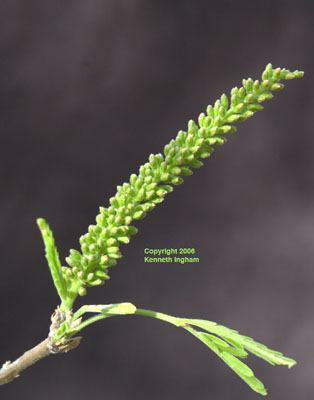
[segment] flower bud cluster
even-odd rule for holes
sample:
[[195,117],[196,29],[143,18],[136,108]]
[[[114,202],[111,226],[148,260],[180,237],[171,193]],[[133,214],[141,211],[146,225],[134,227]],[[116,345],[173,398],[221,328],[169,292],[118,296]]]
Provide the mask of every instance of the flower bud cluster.
[[83,296],[86,292],[85,286],[93,286],[103,284],[108,278],[108,268],[116,264],[121,255],[120,250],[120,243],[129,243],[130,236],[136,233],[137,229],[130,224],[134,220],[144,218],[149,211],[153,210],[156,205],[164,200],[165,196],[173,190],[173,186],[180,185],[183,181],[182,176],[192,175],[192,168],[198,168],[204,164],[199,159],[208,158],[213,151],[213,145],[221,145],[226,142],[225,134],[235,132],[236,128],[233,123],[243,121],[250,117],[257,111],[263,109],[261,103],[272,98],[272,92],[283,88],[280,80],[302,77],[303,73],[299,71],[292,72],[279,68],[273,69],[269,63],[262,75],[262,81],[248,79],[243,81],[243,86],[239,88],[235,87],[231,91],[230,99],[224,94],[215,102],[214,106],[209,105],[205,113],[199,114],[198,125],[192,120],[189,121],[187,131],[179,131],[175,139],[171,140],[164,148],[164,154],[151,154],[147,163],[140,167],[138,175],[132,174],[129,182],[117,187],[117,194],[110,199],[110,206],[106,208],[100,207],[100,213],[96,218],[96,225],[89,226],[88,232],[80,238],[81,252],[71,249],[69,257],[65,258],[70,267],[63,267],[63,275],[67,281],[76,280],[80,282],[79,294]]

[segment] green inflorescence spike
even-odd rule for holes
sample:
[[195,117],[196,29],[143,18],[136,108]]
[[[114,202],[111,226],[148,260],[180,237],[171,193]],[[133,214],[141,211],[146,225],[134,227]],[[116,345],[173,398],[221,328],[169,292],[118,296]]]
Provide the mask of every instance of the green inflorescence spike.
[[[249,79],[243,81],[243,86],[239,88],[235,87],[231,91],[230,99],[224,94],[215,102],[214,107],[209,105],[206,110],[207,116],[203,113],[199,114],[198,125],[193,121],[189,121],[187,132],[179,131],[177,137],[164,147],[164,154],[150,154],[148,162],[141,166],[138,175],[132,174],[128,183],[118,186],[116,195],[110,199],[110,206],[106,208],[101,207],[100,213],[96,218],[96,225],[89,226],[88,233],[80,237],[81,252],[71,250],[66,260],[68,267],[63,270],[63,276],[68,285],[76,288],[92,286],[102,284],[109,278],[108,269],[116,264],[121,255],[119,248],[119,243],[129,243],[131,235],[135,234],[137,230],[131,224],[133,220],[141,219],[159,203],[163,201],[166,195],[173,190],[172,186],[180,185],[183,181],[183,177],[192,173],[191,168],[199,168],[204,164],[199,160],[209,157],[213,151],[212,145],[222,145],[227,141],[223,135],[236,131],[234,123],[244,121],[263,108],[261,103],[272,98],[272,92],[282,89],[283,85],[280,80],[298,78],[302,76],[304,72],[298,71],[291,72],[285,69],[274,68],[269,63],[263,72],[261,81]],[[108,239],[115,239],[118,244],[113,247],[108,245]],[[85,294],[85,290],[81,289],[78,294]]]

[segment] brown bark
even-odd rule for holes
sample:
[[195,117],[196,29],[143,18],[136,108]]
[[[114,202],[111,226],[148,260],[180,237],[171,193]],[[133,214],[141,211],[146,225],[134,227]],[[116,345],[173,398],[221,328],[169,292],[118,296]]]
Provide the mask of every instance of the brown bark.
[[49,348],[50,340],[47,338],[39,344],[33,348],[25,352],[22,356],[12,363],[8,361],[3,365],[0,371],[0,386],[10,382],[14,379],[19,376],[19,373],[33,364],[47,356],[52,354]]

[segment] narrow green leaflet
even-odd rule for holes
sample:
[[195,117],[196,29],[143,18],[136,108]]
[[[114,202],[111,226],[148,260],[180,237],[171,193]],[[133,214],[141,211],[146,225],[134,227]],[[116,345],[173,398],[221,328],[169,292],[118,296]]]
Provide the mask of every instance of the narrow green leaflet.
[[[236,357],[241,357],[245,358],[247,354],[246,350],[272,364],[273,365],[285,365],[290,368],[297,363],[292,359],[283,356],[280,352],[269,349],[264,345],[255,341],[249,337],[241,335],[236,331],[209,321],[194,319],[179,319],[186,324],[186,329],[200,340],[212,350],[226,363],[255,391],[263,395],[267,394],[266,390],[262,382],[255,377],[252,370],[245,364]],[[216,335],[220,336],[221,339],[208,333],[196,331],[190,325],[196,326]]]
[[[157,312],[148,310],[136,309],[135,314],[148,316],[165,321],[182,328],[188,331],[208,347],[215,353],[238,375],[255,391],[263,395],[267,394],[266,390],[262,382],[254,376],[253,371],[238,358],[246,358],[249,352],[257,356],[274,365],[285,365],[290,368],[297,363],[292,359],[283,356],[280,352],[269,349],[264,345],[255,341],[251,338],[240,334],[236,331],[211,321],[196,319],[179,318]],[[201,330],[197,330],[193,327],[201,328]]]
[[[216,346],[217,340],[218,338],[213,339],[213,336],[202,332],[197,331],[190,327],[184,328],[191,333],[201,341],[208,347],[213,351],[239,376],[255,391],[263,395],[267,395],[267,392],[263,384],[260,380],[255,377],[253,372],[248,366],[238,359],[227,350],[232,347],[225,344],[222,346]],[[245,357],[244,354],[240,356]]]
[[202,328],[208,332],[213,333],[219,336],[227,341],[232,345],[245,350],[263,359],[273,365],[285,365],[290,368],[297,363],[293,360],[283,356],[280,352],[272,350],[268,348],[264,345],[255,341],[251,338],[240,334],[236,331],[228,328],[205,320],[191,319],[180,319],[188,324]]
[[73,321],[74,321],[86,313],[92,313],[90,312],[104,314],[109,316],[118,315],[134,314],[136,310],[136,308],[132,303],[126,302],[128,303],[121,303],[105,305],[85,305],[80,308],[73,316]]
[[61,264],[56,246],[54,240],[52,232],[47,222],[43,218],[38,218],[37,223],[41,232],[42,236],[45,246],[45,254],[51,273],[53,280],[59,296],[63,304],[66,305],[67,303],[67,287],[62,274],[61,268]]

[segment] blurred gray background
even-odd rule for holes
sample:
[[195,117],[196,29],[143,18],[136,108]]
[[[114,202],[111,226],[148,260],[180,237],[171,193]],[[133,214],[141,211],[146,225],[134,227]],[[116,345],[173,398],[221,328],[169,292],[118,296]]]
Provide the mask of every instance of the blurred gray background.
[[[0,163],[1,191],[0,214],[1,277],[0,284],[1,312],[0,354],[2,362],[14,358],[47,336],[51,315],[58,301],[44,256],[41,238],[35,222],[36,217],[45,217],[52,227],[62,260],[68,255],[69,248],[78,248],[78,238],[94,220],[99,205],[107,205],[118,184],[122,183],[146,161],[149,154],[162,151],[164,145],[219,96],[248,77],[259,78],[266,63],[307,72],[303,79],[287,82],[286,88],[251,119],[238,125],[238,132],[200,168],[146,218],[136,224],[140,231],[128,246],[122,246],[123,257],[111,271],[111,279],[105,286],[89,290],[88,295],[75,304],[131,301],[138,306],[176,315],[213,320],[238,330],[297,360],[299,364],[291,370],[284,367],[273,367],[251,356],[247,361],[268,389],[272,400],[312,399],[314,390],[314,278],[313,37],[314,3],[310,1],[174,1],[113,0],[41,1],[2,0],[0,4],[0,118],[1,130]],[[112,400],[137,399],[253,400],[260,398],[217,357],[187,333],[162,322],[143,317],[116,317],[87,328],[81,346],[69,354],[49,357],[25,371],[19,379],[1,389],[1,399],[108,399]],[[195,247],[200,264],[144,264],[145,247]]]

